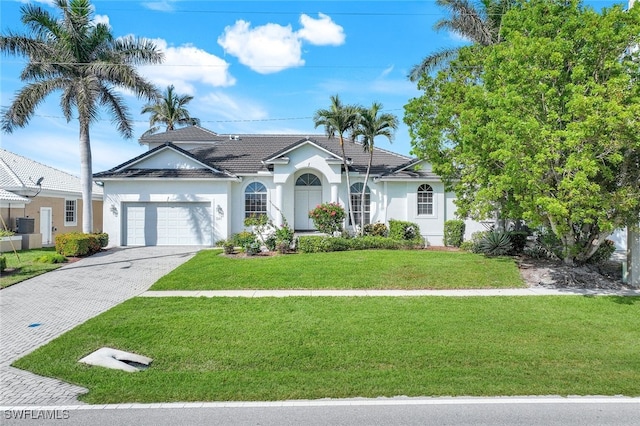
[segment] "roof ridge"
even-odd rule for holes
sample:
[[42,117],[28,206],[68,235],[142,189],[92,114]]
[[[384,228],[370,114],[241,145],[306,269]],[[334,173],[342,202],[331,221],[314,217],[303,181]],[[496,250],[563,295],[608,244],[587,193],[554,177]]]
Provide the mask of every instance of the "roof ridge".
[[10,154],[21,158],[29,162],[37,164],[51,170],[55,172],[62,173],[68,176],[75,178],[80,179],[80,177],[72,174],[63,170],[53,167],[32,159],[23,156],[1,148],[0,149]]

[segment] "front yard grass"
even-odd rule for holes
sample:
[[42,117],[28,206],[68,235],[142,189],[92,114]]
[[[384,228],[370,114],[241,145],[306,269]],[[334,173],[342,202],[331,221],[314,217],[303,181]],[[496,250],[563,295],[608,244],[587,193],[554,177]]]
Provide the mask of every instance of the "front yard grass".
[[8,252],[1,254],[7,258],[7,268],[12,271],[3,271],[0,280],[0,288],[4,288],[25,280],[61,267],[65,263],[51,264],[35,262],[34,260],[44,255],[55,253],[55,248],[44,248],[18,251],[19,259],[14,252]]
[[[14,363],[18,367],[90,388],[83,400],[90,403],[308,399],[324,398],[396,396],[596,395],[640,395],[640,328],[640,297],[555,297],[409,298],[308,298],[300,297],[254,299],[232,298],[134,298],[91,320]],[[78,364],[79,359],[104,345],[153,357],[152,367],[141,373],[130,373]]]
[[509,258],[489,258],[473,253],[415,250],[371,250],[255,257],[237,258],[221,256],[219,250],[206,250],[200,252],[193,258],[162,278],[152,286],[150,290],[220,290],[253,289],[444,289],[467,288],[506,288],[523,287],[524,283],[513,260]]

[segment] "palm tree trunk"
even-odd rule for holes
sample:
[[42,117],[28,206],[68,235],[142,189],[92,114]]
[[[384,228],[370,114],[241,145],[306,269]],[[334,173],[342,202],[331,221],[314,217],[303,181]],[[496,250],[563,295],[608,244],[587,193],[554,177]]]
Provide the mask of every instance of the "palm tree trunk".
[[370,148],[370,153],[368,163],[361,195],[361,235],[364,235],[365,217],[365,211],[366,191],[368,180],[370,175],[370,171],[372,163],[373,151],[373,145]]
[[90,144],[89,127],[88,121],[80,119],[80,133],[79,142],[81,167],[80,172],[80,177],[83,209],[82,210],[82,229],[83,233],[93,233],[92,186],[92,160]]
[[339,139],[342,152],[343,166],[344,164],[346,178],[347,188],[347,205],[349,213],[350,223],[355,234],[356,224],[351,203],[351,195],[350,191],[351,189],[348,164],[344,147],[344,142],[342,134],[340,134],[340,139]]

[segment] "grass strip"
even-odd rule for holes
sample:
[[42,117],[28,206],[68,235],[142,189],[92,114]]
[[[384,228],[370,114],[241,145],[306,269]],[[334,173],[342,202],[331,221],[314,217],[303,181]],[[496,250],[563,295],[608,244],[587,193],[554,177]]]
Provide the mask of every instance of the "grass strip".
[[[14,366],[90,388],[84,400],[90,403],[300,399],[392,396],[601,395],[640,396],[640,330],[636,321],[640,316],[640,298],[606,297],[362,298],[295,298],[277,299],[192,298],[132,299],[89,321],[16,362]],[[154,359],[151,369],[135,374],[78,364],[77,360],[103,345],[142,354]]]
[[63,263],[54,264],[35,262],[36,259],[44,255],[55,253],[55,248],[46,248],[18,251],[19,260],[14,252],[8,252],[1,254],[7,258],[7,266],[8,270],[2,273],[0,277],[0,288],[4,288],[17,283],[61,267]]
[[524,287],[524,283],[512,258],[489,258],[477,254],[462,252],[447,252],[416,250],[380,250],[281,255],[268,257],[253,257],[239,258],[225,257],[217,250],[206,250],[200,252],[193,258],[162,278],[152,286],[150,290],[212,290],[235,289],[417,289],[502,288]]

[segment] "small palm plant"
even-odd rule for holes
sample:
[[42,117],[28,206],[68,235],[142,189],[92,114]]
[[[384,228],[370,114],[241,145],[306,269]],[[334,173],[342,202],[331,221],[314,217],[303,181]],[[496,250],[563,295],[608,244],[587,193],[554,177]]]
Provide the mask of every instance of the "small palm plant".
[[495,232],[488,232],[482,239],[479,246],[481,252],[488,256],[501,256],[509,254],[513,248],[509,234],[505,232]]

